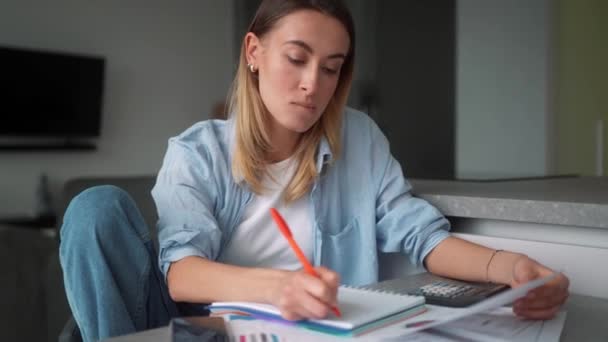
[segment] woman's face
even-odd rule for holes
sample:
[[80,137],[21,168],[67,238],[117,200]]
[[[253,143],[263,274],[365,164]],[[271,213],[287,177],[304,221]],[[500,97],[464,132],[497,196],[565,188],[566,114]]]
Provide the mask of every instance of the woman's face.
[[299,10],[280,19],[271,30],[260,39],[250,32],[247,37],[247,59],[258,71],[259,88],[261,97],[273,120],[273,129],[283,129],[298,134],[307,131],[321,116],[334,93],[337,86],[341,68],[349,49],[349,36],[345,28],[337,19],[313,10]]

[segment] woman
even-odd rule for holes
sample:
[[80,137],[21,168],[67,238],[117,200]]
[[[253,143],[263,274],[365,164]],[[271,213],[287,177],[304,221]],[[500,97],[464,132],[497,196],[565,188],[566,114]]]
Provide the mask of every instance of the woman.
[[[472,281],[489,281],[513,286],[552,273],[549,269],[522,254],[490,249],[449,236],[447,220],[426,201],[412,197],[399,165],[390,154],[388,143],[378,127],[365,115],[345,107],[353,73],[354,51],[354,27],[349,13],[341,2],[325,0],[267,0],[262,3],[244,39],[232,96],[231,117],[228,121],[213,120],[199,123],[172,139],[152,193],[158,209],[160,273],[154,265],[155,254],[148,231],[134,204],[123,191],[109,187],[92,188],[75,198],[68,209],[62,233],[61,261],[66,274],[66,290],[75,318],[86,340],[101,338],[163,325],[171,317],[199,310],[203,304],[218,301],[257,301],[277,305],[286,319],[325,318],[335,304],[338,284],[361,285],[378,281],[378,252],[405,252],[412,262],[436,274]],[[552,318],[568,295],[568,279],[564,275],[531,293],[514,306],[515,314],[534,319]],[[317,267],[320,279],[306,274],[272,221],[268,209],[276,206],[285,217],[302,249]]]

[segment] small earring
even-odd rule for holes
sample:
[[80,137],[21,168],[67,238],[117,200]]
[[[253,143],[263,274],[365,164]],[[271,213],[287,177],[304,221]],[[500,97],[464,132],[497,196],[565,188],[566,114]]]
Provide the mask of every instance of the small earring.
[[256,71],[255,66],[252,64],[248,64],[249,69],[251,73],[255,73]]

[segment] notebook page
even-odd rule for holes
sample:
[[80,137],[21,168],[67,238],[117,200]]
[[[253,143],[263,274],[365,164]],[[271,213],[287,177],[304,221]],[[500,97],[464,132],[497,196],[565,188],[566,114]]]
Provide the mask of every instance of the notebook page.
[[340,287],[338,294],[338,305],[342,313],[342,317],[329,316],[327,319],[319,320],[313,320],[319,323],[342,328],[353,329],[358,327],[385,317],[390,316],[405,310],[424,304],[424,298],[420,296],[399,295],[387,292],[365,290],[348,287]]
[[[396,294],[385,292],[367,290],[341,286],[338,292],[338,303],[342,316],[338,317],[331,315],[325,319],[308,321],[336,328],[352,330],[364,325],[418,306],[424,304],[424,298],[420,296],[413,296]],[[213,312],[214,308],[227,309],[237,309],[241,308],[245,311],[252,310],[280,317],[280,311],[272,305],[247,302],[218,302],[212,304],[210,308]]]

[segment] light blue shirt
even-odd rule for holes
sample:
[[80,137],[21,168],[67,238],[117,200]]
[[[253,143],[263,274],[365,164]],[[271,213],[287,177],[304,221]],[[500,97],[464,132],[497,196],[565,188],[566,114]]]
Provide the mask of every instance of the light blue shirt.
[[[390,153],[388,141],[374,122],[364,113],[346,108],[342,128],[342,153],[333,157],[326,140],[322,140],[316,156],[318,176],[309,194],[311,213],[314,265],[323,265],[340,273],[342,283],[357,286],[376,282],[378,278],[378,252],[404,252],[413,264],[421,266],[427,254],[449,234],[449,223],[441,213],[426,201],[412,196],[410,184],[405,180],[400,166]],[[159,215],[158,227],[159,237],[159,265],[165,277],[170,264],[188,256],[198,256],[216,261],[239,224],[245,208],[254,195],[244,182],[236,183],[231,172],[231,158],[233,142],[233,121],[210,120],[197,123],[178,136],[170,139],[168,149],[152,193]],[[276,227],[260,227],[260,229],[276,229]]]

